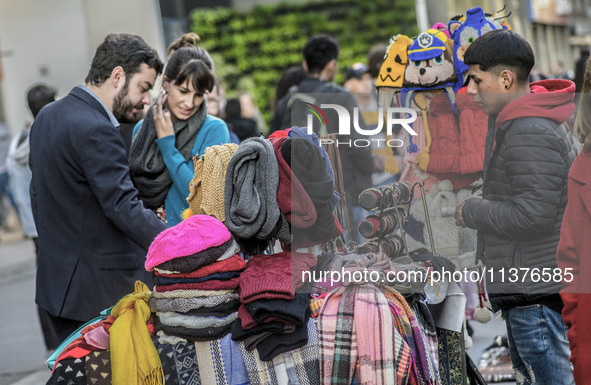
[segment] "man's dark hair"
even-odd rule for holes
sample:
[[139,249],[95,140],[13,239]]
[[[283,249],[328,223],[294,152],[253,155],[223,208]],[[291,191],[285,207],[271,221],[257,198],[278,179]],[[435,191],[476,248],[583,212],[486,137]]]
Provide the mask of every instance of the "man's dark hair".
[[42,84],[37,84],[29,89],[27,93],[27,100],[28,106],[34,118],[36,117],[44,106],[54,101],[55,101],[56,91],[46,85]]
[[233,98],[228,100],[227,100],[225,109],[227,117],[240,117],[241,113],[241,107],[240,102],[238,98]]
[[531,46],[523,37],[512,31],[502,29],[498,29],[486,33],[474,40],[467,49],[464,55],[464,62],[468,65],[474,65],[479,64],[482,71],[495,71],[499,72],[505,69],[510,69],[516,74],[517,82],[521,84],[528,82],[529,75],[535,63],[535,57]]
[[163,64],[159,58],[157,52],[152,48],[139,36],[127,34],[109,34],[97,49],[87,76],[84,82],[97,86],[103,84],[110,76],[115,67],[121,66],[125,72],[126,76],[128,82],[132,75],[139,72],[141,64],[143,63],[156,70],[157,74],[161,74],[163,68]]
[[337,41],[331,36],[324,34],[320,34],[312,37],[306,42],[303,52],[303,56],[308,68],[308,72],[311,74],[315,74],[320,73],[331,60],[338,58],[339,52],[339,46]]

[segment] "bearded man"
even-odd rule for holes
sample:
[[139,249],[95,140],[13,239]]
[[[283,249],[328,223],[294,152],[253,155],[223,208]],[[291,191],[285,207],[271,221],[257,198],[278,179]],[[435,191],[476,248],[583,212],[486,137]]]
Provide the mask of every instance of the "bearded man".
[[123,34],[109,34],[98,47],[84,85],[76,86],[66,97],[43,108],[35,120],[30,135],[31,198],[33,213],[39,236],[39,260],[36,283],[36,302],[40,308],[48,312],[57,336],[63,340],[81,325],[134,290],[134,282],[139,279],[151,287],[151,276],[144,269],[146,251],[154,238],[167,227],[152,212],[144,207],[131,180],[124,142],[118,130],[119,124],[137,122],[142,116],[143,106],[150,103],[149,91],[163,67],[157,53],[138,36]]

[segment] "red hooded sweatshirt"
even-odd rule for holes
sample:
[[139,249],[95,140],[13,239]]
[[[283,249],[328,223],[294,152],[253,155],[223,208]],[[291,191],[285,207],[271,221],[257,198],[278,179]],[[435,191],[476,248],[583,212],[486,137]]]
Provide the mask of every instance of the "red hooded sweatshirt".
[[565,122],[574,112],[576,107],[573,101],[575,90],[575,85],[571,80],[555,79],[549,79],[536,82],[530,84],[530,93],[512,102],[503,108],[497,117],[496,124],[497,130],[505,122],[511,120],[524,117],[538,117],[549,118],[560,124]]

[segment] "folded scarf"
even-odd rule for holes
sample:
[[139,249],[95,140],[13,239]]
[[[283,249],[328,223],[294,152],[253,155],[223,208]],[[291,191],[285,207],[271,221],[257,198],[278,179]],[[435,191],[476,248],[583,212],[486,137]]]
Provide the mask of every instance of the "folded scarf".
[[193,214],[206,214],[212,216],[225,223],[224,186],[227,167],[230,160],[238,148],[238,145],[231,143],[232,144],[216,145],[212,146],[206,149],[204,153],[199,158],[195,164],[194,173],[194,177],[190,185],[190,192],[187,200]]
[[177,298],[188,299],[194,299],[208,297],[214,297],[223,295],[238,294],[235,290],[231,289],[219,290],[204,290],[190,289],[186,290],[180,289],[178,290],[161,292],[153,291],[151,296],[156,299],[173,299]]
[[288,139],[284,137],[270,139],[273,146],[279,169],[279,184],[277,192],[277,202],[281,212],[285,214],[287,221],[291,223],[293,227],[304,228],[312,226],[317,221],[316,210],[309,196],[286,162],[281,154],[281,146]]
[[[237,311],[240,305],[239,298],[231,299],[213,306],[206,307],[190,308],[191,309],[169,306],[176,303],[171,299],[159,299],[156,301],[166,301],[163,303],[156,302],[152,297],[150,300],[150,307],[152,312],[174,312],[179,314],[203,316],[204,317],[208,316],[223,317],[229,314]],[[187,299],[179,299],[183,301]]]
[[202,384],[233,385],[250,385],[244,360],[243,360],[240,347],[236,342],[232,341],[228,334],[223,337],[215,340],[195,343],[195,350]]
[[161,286],[155,285],[153,289],[157,292],[167,292],[178,290],[227,290],[236,289],[238,286],[238,278],[231,278],[233,279],[223,281],[217,280],[212,280],[198,283],[165,285]]
[[[141,127],[132,142],[129,157],[130,170],[139,193],[140,198],[148,208],[154,209],[159,207],[163,204],[170,187],[173,183],[159,148],[156,142],[157,136],[153,114],[154,105],[147,111]],[[176,120],[173,124],[175,139],[175,146],[187,162],[192,159],[192,148],[198,133],[207,116],[207,104],[204,100],[194,115],[187,120]]]
[[112,381],[114,385],[139,384],[164,384],[164,375],[159,356],[151,339],[146,323],[151,315],[148,303],[150,292],[146,285],[139,281],[135,282],[135,291],[121,299],[113,309],[111,315],[116,318],[109,330],[111,338],[110,346],[112,369]]
[[241,302],[246,303],[261,299],[288,299],[290,300],[294,298],[294,292],[291,287],[291,252],[283,252],[273,255],[257,255],[251,258],[247,263],[247,268],[243,271],[239,277]]
[[264,333],[269,332],[275,334],[293,333],[295,330],[295,325],[277,321],[273,321],[256,324],[253,328],[247,329],[243,328],[240,318],[232,324],[232,339],[236,341],[243,341],[250,337]]
[[290,167],[296,177],[300,182],[313,204],[316,210],[317,218],[313,226],[297,231],[297,228],[293,230],[294,234],[304,234],[313,241],[328,241],[334,230],[333,208],[331,204],[332,195],[334,190],[334,181],[330,177],[326,171],[325,161],[320,154],[319,150],[310,142],[302,138],[290,138],[283,143],[281,149],[282,156]]
[[[327,152],[324,148],[320,143],[319,139],[316,133],[308,134],[306,130],[296,126],[293,126],[289,131],[288,136],[295,138],[303,138],[307,140],[313,144],[319,150],[322,157],[324,158],[326,166],[326,170],[328,174],[333,181],[335,180],[334,173],[331,164],[330,159]],[[331,205],[333,210],[340,201],[340,197],[337,191],[333,189],[333,195],[331,201]]]
[[180,326],[193,329],[215,328],[230,325],[238,317],[237,312],[232,313],[222,318],[212,317],[200,317],[192,315],[186,315],[173,312],[157,312],[156,315],[162,325],[169,326]]
[[209,275],[205,277],[195,278],[190,277],[184,278],[180,278],[174,277],[170,278],[165,276],[154,276],[154,285],[169,285],[173,284],[194,283],[206,282],[212,280],[228,280],[239,276],[241,272],[231,271],[230,272],[216,273]]
[[290,233],[278,233],[280,219],[280,212],[277,202],[277,189],[279,181],[279,172],[276,158],[271,143],[267,140],[259,138],[251,138],[242,142],[228,165],[225,182],[225,210],[226,224],[231,232],[244,239],[256,238],[264,241],[275,236],[285,243],[291,243]]
[[240,255],[236,254],[229,258],[214,262],[199,269],[188,273],[173,273],[168,271],[155,268],[154,273],[155,276],[161,276],[171,278],[198,278],[208,276],[215,273],[220,273],[234,271],[241,271],[247,266],[244,260]]
[[301,325],[297,326],[295,331],[293,333],[274,335],[263,340],[258,343],[256,348],[262,361],[270,361],[280,354],[294,350],[303,346],[308,342],[308,334],[307,321],[310,315],[309,308],[305,313],[305,322]]
[[199,269],[214,262],[230,258],[239,251],[239,245],[232,239],[230,239],[218,246],[209,248],[194,254],[182,257],[172,259],[158,265],[157,266],[160,272],[167,271],[173,272],[188,273]]
[[190,315],[200,317],[213,317],[222,318],[227,316],[232,313],[236,313],[240,305],[239,299],[235,299],[235,300],[212,307],[206,308],[192,309],[184,313],[180,313],[178,314]]
[[190,256],[197,259],[203,259],[207,261],[204,265],[216,260],[218,258],[210,259],[215,255],[220,256],[232,243],[231,235],[222,222],[208,215],[195,215],[190,217],[178,224],[161,232],[154,240],[151,245],[146,256],[145,268],[149,271],[160,265],[167,266],[176,259],[183,258]]
[[278,299],[272,300],[263,300],[251,302],[243,305],[257,323],[263,322],[270,317],[281,319],[287,323],[291,323],[297,326],[302,326],[307,322],[306,313],[308,312],[310,295],[302,293],[296,293],[294,300],[282,300]]
[[216,306],[237,300],[239,301],[239,294],[233,291],[225,294],[211,296],[188,298],[157,298],[153,296],[150,299],[149,304],[152,312],[165,311],[175,311],[181,313],[186,313],[192,310],[216,308]]
[[250,351],[256,348],[257,345],[268,337],[273,335],[275,333],[271,332],[261,332],[263,333],[256,334],[248,337],[243,340],[244,346],[246,350]]
[[155,317],[154,326],[156,331],[161,331],[169,336],[176,336],[191,341],[208,341],[220,338],[228,334],[231,329],[231,325],[201,329],[194,329],[178,326],[170,326],[164,325]]
[[[240,320],[242,326],[245,330],[249,330],[253,328],[259,324],[246,309],[245,305],[241,304],[238,309],[238,316]],[[280,318],[276,317],[270,317],[260,322],[261,323],[265,323],[278,322],[287,324],[291,324],[290,323]]]

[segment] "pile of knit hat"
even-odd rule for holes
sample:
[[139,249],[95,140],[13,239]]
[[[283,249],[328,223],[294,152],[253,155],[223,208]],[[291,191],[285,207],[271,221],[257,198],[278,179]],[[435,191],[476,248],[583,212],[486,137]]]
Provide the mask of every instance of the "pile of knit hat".
[[232,326],[232,339],[236,341],[243,341],[246,350],[257,349],[260,360],[269,361],[278,355],[304,346],[308,341],[308,333],[307,324],[310,317],[309,293],[296,292],[304,283],[302,279],[302,272],[309,271],[316,263],[316,257],[309,253],[300,253],[282,252],[274,255],[256,255],[249,260],[246,268],[239,277],[240,289],[240,306],[238,310],[238,318]]
[[150,300],[150,309],[155,315],[155,329],[162,342],[176,343],[180,338],[195,341],[205,341],[220,338],[230,332],[232,323],[237,319],[237,311],[240,304],[238,292],[238,277],[247,264],[238,253],[239,247],[221,221],[208,215],[193,215],[175,226],[164,231],[156,237],[149,249],[145,266],[148,271],[154,271],[154,288]]
[[287,131],[277,132],[270,138],[279,167],[279,182],[277,200],[279,207],[286,217],[291,226],[292,234],[292,243],[298,248],[324,243],[342,234],[342,229],[333,212],[339,198],[334,189],[334,177],[326,151],[322,152],[322,147],[314,142],[314,138],[309,136],[301,128],[293,127]]

